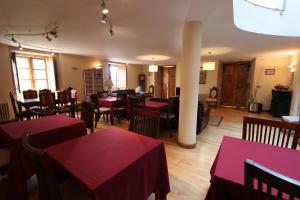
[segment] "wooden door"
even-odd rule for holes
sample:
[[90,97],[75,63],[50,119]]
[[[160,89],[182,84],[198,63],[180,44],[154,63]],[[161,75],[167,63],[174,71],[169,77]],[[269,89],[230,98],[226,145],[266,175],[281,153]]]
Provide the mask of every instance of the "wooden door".
[[162,93],[162,98],[167,98],[173,96],[175,96],[176,78],[176,67],[163,67],[162,70],[162,90],[161,95]]
[[232,106],[245,107],[247,103],[248,89],[248,78],[249,74],[250,62],[245,62],[247,63],[234,63],[224,64],[223,67],[222,93],[221,98],[221,104],[225,106]]
[[168,80],[169,80],[168,68],[163,68],[162,71],[162,91],[161,95],[162,93],[162,98],[168,98],[168,82],[169,84]]
[[176,79],[176,68],[174,67],[168,69],[169,76],[168,91],[168,97],[172,97],[175,96]]

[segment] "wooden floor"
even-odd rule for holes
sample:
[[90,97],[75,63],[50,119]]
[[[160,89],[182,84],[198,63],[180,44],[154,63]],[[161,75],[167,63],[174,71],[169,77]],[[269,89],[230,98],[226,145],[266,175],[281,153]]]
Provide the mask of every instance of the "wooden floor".
[[[251,114],[244,110],[238,110],[230,108],[223,108],[219,109],[214,109],[210,112],[212,116],[221,116],[224,118],[219,127],[208,125],[206,129],[197,137],[197,146],[193,149],[183,149],[177,145],[177,134],[173,134],[173,138],[169,138],[166,130],[162,131],[160,139],[164,141],[166,150],[169,173],[170,177],[171,191],[168,195],[168,200],[200,200],[205,198],[210,182],[210,176],[209,172],[221,142],[224,135],[241,138],[242,134],[242,120],[243,116],[252,116],[264,118],[272,118],[268,113],[256,114]],[[109,126],[101,120],[100,121],[96,130],[100,130]],[[120,124],[116,124],[117,127],[128,129],[128,122],[125,121]],[[29,199],[37,199],[37,195],[33,194]],[[152,195],[149,199],[154,199]]]

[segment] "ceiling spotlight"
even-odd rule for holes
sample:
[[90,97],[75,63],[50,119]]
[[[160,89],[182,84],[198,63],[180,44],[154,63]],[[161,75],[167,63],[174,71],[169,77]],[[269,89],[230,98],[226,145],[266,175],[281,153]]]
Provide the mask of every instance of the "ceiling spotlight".
[[20,43],[19,41],[19,50],[22,51],[23,49],[23,48]]
[[102,11],[103,14],[108,14],[109,12],[109,11],[106,6],[105,1],[103,0],[102,5],[101,3]]
[[107,15],[103,14],[102,19],[101,17],[101,22],[105,24],[106,22],[107,24]]
[[57,38],[58,37],[57,32],[56,30],[52,30],[54,31],[50,31],[49,34],[53,36],[55,38]]
[[12,41],[15,43],[17,43],[16,38],[15,40],[14,35],[12,35],[11,40]]
[[112,24],[110,24],[110,28],[109,32],[112,37],[114,34]]
[[46,39],[50,42],[53,40],[50,38],[48,32],[46,35]]
[[56,54],[51,50],[50,54],[53,56]]

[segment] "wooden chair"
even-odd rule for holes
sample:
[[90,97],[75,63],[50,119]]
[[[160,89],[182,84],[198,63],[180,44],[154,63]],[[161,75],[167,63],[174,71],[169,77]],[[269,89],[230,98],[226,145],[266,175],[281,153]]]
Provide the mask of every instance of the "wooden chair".
[[53,165],[51,161],[45,152],[30,145],[29,138],[28,134],[22,138],[22,145],[26,152],[38,179],[39,189],[39,200],[60,200],[65,199],[63,200],[82,199],[88,199],[87,196],[80,187],[76,185],[73,181],[67,181],[61,184],[60,185],[57,176],[54,170]]
[[136,94],[134,89],[126,89],[127,96],[128,95],[135,95]]
[[145,98],[143,96],[137,95],[128,95],[127,98],[128,102],[127,109],[127,117],[130,121],[131,117],[132,111],[134,108],[144,108],[145,106]]
[[95,127],[96,129],[97,125],[98,122],[101,117],[101,115],[103,115],[103,119],[104,121],[106,116],[106,121],[108,124],[108,116],[110,113],[110,109],[105,107],[100,107],[98,104],[98,98],[99,98],[98,94],[91,94],[90,96],[90,100],[94,107],[95,119]]
[[119,123],[121,123],[121,118],[122,114],[125,115],[126,115],[127,103],[127,93],[123,92],[117,92],[117,98],[116,96],[117,100],[116,105],[114,109],[114,111],[116,114],[117,120],[118,118]]
[[56,115],[58,109],[56,105],[55,97],[55,93],[49,92],[43,92],[39,94],[40,102],[40,108],[38,112],[37,111],[38,116],[43,117],[43,116]]
[[97,93],[99,98],[108,98],[109,94],[108,96],[108,91],[102,91]]
[[263,143],[282,147],[296,149],[300,134],[300,124],[289,123],[280,121],[276,121],[249,117],[244,117],[243,124],[243,133],[242,138],[246,140]]
[[151,95],[152,98],[154,96],[154,92],[155,88],[154,85],[150,85],[149,88],[149,92]]
[[43,89],[38,91],[40,92],[38,93],[50,93],[52,91],[48,89]]
[[65,90],[57,93],[58,99],[58,112],[60,113],[72,115],[73,112],[75,112],[75,107],[74,103],[71,98],[71,92],[67,90]]
[[[279,200],[284,199],[288,199],[292,200],[298,198],[296,199],[300,199],[300,181],[295,180],[278,173],[259,164],[247,159],[245,162],[245,176],[244,180],[245,194],[245,200],[256,200],[277,199]],[[288,197],[283,195],[289,195],[289,199]],[[275,190],[277,192],[271,192]]]
[[158,138],[159,136],[160,115],[160,113],[156,111],[134,108],[132,113],[130,122],[129,127],[129,131],[130,131],[146,136],[154,138]]
[[81,120],[85,121],[86,123],[86,127],[90,129],[92,134],[94,131],[94,112],[95,108],[93,104],[91,103],[86,102],[82,102],[81,116]]
[[26,99],[33,99],[38,98],[38,94],[36,90],[25,90],[27,91],[23,91],[23,98]]
[[28,113],[25,111],[19,110],[17,109],[17,105],[16,100],[13,94],[11,93],[13,92],[9,92],[9,94],[11,102],[15,117],[15,121],[23,121],[23,116],[26,116]]
[[168,102],[168,99],[164,98],[152,97],[151,96],[150,101],[164,102]]
[[177,97],[170,97],[168,100],[168,107],[167,112],[161,113],[160,117],[162,118],[160,119],[166,120],[168,125],[169,135],[171,138],[172,136],[172,120],[175,120],[177,116],[177,113],[179,105],[179,98]]
[[217,107],[218,105],[218,95],[219,91],[217,87],[214,87],[210,89],[209,98],[207,99],[206,100],[207,105],[209,106],[214,105],[212,106]]

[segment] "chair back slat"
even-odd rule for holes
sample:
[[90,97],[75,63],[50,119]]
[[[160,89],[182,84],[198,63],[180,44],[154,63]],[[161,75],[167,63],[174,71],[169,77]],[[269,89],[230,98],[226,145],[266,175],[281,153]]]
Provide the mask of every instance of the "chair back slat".
[[86,125],[87,126],[85,127],[90,129],[93,134],[94,130],[94,110],[95,108],[93,104],[88,102],[82,102],[81,116],[81,120],[85,121]]
[[57,93],[58,95],[58,99],[59,103],[64,105],[70,103],[71,103],[71,91],[65,90],[63,91],[61,91]]
[[291,199],[300,198],[300,181],[290,178],[278,173],[259,164],[251,160],[247,159],[245,162],[244,174],[245,200],[257,200],[276,199],[280,200],[281,199],[287,199],[287,195]]
[[289,123],[280,121],[276,121],[249,117],[244,117],[243,126],[243,139],[266,144],[288,148],[296,149],[297,145],[300,135],[300,124],[296,123]]
[[158,138],[159,134],[159,133],[160,113],[158,111],[146,110],[147,109],[134,108],[132,112],[129,128],[129,132],[130,131],[146,136],[156,138]]

